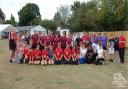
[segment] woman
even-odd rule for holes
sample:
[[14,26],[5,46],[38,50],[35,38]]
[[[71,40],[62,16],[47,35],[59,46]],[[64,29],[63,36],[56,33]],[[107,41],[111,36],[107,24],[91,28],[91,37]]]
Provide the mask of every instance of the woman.
[[122,34],[119,38],[119,50],[120,62],[121,63],[122,63],[123,65],[124,61],[125,57],[124,59],[125,53],[126,41],[126,36],[125,38],[124,33],[122,33]]
[[64,64],[70,64],[71,52],[71,50],[67,44],[66,47],[64,50]]
[[80,54],[79,58],[80,64],[85,64],[87,61],[86,55],[87,53],[87,49],[83,43],[82,47],[80,47]]
[[58,46],[55,50],[54,57],[55,55],[55,64],[62,64],[63,54],[63,49],[62,49],[60,44],[58,44]]
[[72,48],[72,38],[71,34],[68,34],[67,41],[67,43],[70,49]]
[[87,48],[87,63],[90,64],[94,63],[94,52],[92,46],[91,42]]
[[48,50],[46,45],[44,48],[44,50],[42,50],[42,58],[41,65],[47,65],[48,63]]
[[17,39],[16,33],[17,32],[13,31],[10,33],[9,42],[9,48],[11,51],[11,56],[9,62],[10,60],[10,63],[14,62],[11,60],[15,60],[15,54],[17,46],[16,43],[16,37]]
[[54,52],[52,48],[52,46],[50,46],[48,53],[48,57],[49,61],[48,59],[48,64],[54,64]]
[[78,65],[78,58],[79,52],[77,48],[77,46],[78,45],[74,44],[72,50],[72,64]]
[[53,41],[53,48],[54,52],[57,47],[60,41],[60,37],[59,37],[58,33],[56,33],[54,38]]
[[98,41],[97,49],[98,59],[97,59],[95,64],[98,65],[104,65],[105,60],[104,59],[104,49],[103,49],[101,41]]

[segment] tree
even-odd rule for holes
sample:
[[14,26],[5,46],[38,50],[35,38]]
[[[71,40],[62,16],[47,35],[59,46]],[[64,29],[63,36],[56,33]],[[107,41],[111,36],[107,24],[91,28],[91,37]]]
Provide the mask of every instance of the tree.
[[4,23],[5,19],[5,15],[1,9],[0,7],[0,23]]
[[41,18],[36,18],[32,20],[32,25],[41,25]]
[[16,23],[15,18],[11,13],[11,17],[10,20],[6,20],[5,23],[7,24],[11,24],[12,26],[16,26]]
[[72,31],[97,31],[99,27],[99,24],[97,22],[97,1],[95,0],[91,0],[93,1],[90,1],[86,3],[85,2],[81,3],[77,1],[78,2],[74,2],[74,3],[71,7],[72,13],[71,17],[69,21],[70,26],[69,26]]
[[122,28],[124,29],[125,27],[124,22],[127,16],[126,13],[127,15],[126,8],[127,8],[126,4],[127,6],[126,1],[128,0],[98,0],[100,4],[99,5],[99,14],[98,12],[99,16],[99,20],[102,26],[103,28],[104,26],[105,31],[117,30],[121,30]]
[[58,28],[57,27],[54,21],[50,20],[44,20],[41,22],[41,26],[42,26],[49,30],[54,31]]
[[64,6],[60,6],[57,11],[54,17],[54,20],[57,25],[58,26],[62,28],[67,28],[67,24],[68,26],[67,22],[70,16],[70,7],[66,5],[62,5]]
[[25,6],[18,12],[19,18],[19,22],[21,26],[23,26],[32,25],[32,21],[37,18],[41,18],[41,17],[38,5],[37,5],[33,3],[27,3],[29,4],[25,4],[27,5]]

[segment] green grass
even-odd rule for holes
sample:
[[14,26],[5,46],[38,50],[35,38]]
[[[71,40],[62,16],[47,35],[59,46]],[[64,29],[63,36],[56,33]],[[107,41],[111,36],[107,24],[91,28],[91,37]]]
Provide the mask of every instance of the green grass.
[[[126,59],[127,59],[125,64],[114,64],[110,63],[107,61],[106,65],[102,66],[90,65],[84,64],[86,65],[77,65],[79,66],[71,65],[52,65],[46,66],[36,65],[18,64],[10,64],[8,60],[9,58],[10,51],[8,51],[8,45],[7,40],[0,40],[0,89],[117,89],[117,86],[112,84],[113,78],[113,74],[118,73],[123,73],[123,75],[128,81],[128,52],[126,52]],[[128,88],[128,84],[127,87],[121,89],[126,89]]]

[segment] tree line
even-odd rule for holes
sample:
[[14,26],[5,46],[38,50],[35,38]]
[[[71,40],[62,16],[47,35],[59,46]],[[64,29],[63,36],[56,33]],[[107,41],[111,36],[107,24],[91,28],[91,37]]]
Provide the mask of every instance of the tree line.
[[23,26],[36,25],[40,25],[44,27],[53,31],[55,31],[57,27],[66,28],[70,29],[71,32],[90,31],[114,31],[121,30],[119,31],[126,30],[127,30],[128,26],[128,0],[91,0],[87,2],[85,2],[75,1],[72,5],[68,6],[69,5],[61,5],[61,6],[57,8],[57,12],[55,14],[53,19],[49,20],[48,19],[42,20],[41,17],[39,6],[33,3],[28,3],[18,12],[19,18],[19,22],[17,22],[16,23],[15,18],[11,13],[11,17],[10,20],[5,20],[5,16],[2,10],[0,8],[0,23],[4,23],[11,24],[14,26]]

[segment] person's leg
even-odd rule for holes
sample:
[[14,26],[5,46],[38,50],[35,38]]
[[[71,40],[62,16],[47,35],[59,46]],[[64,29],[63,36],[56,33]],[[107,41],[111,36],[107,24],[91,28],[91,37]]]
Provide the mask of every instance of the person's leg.
[[10,64],[12,61],[14,57],[15,59],[15,50],[12,50],[11,53]]
[[51,62],[52,66],[54,64],[54,60],[52,58]]
[[101,58],[100,60],[100,64],[103,65],[104,65],[105,60],[103,59],[105,58]]
[[122,48],[121,51],[121,63],[124,63],[124,60],[125,48]]
[[77,60],[73,63],[76,65],[78,65],[78,60]]
[[51,59],[49,59],[48,62],[49,66],[51,63]]
[[95,63],[97,65],[101,64],[100,63],[100,59],[98,58]]
[[119,48],[119,53],[120,61],[121,63],[121,48]]

